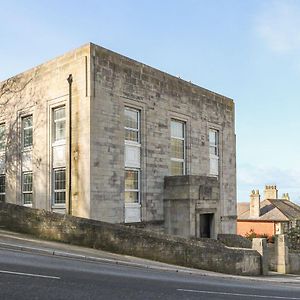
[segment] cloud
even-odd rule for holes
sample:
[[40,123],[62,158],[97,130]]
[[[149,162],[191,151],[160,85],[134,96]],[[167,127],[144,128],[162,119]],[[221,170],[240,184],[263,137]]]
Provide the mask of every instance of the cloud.
[[288,53],[292,51],[296,51],[300,49],[300,7],[299,2],[293,1],[277,1],[266,1],[256,19],[256,30],[259,36],[271,50],[277,53]]
[[257,167],[250,164],[239,165],[237,177],[238,185],[238,201],[248,201],[251,190],[256,189],[260,189],[260,193],[262,194],[265,184],[275,184],[279,190],[279,197],[281,197],[282,193],[288,192],[290,194],[292,201],[300,203],[300,172],[297,168],[293,169],[284,169],[272,167]]

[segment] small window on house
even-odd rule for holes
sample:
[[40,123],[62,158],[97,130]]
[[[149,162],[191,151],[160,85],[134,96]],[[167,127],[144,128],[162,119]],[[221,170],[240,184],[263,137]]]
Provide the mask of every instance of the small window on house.
[[140,194],[139,185],[139,170],[135,169],[129,170],[130,169],[126,169],[125,172],[125,203],[138,203],[140,202],[139,198]]
[[33,143],[33,119],[32,115],[24,117],[22,119],[23,145],[23,149],[29,148],[32,147]]
[[209,131],[209,145],[210,165],[210,174],[213,175],[217,176],[219,173],[219,133],[217,130],[211,129]]
[[65,140],[66,138],[66,122],[65,111],[65,107],[61,107],[53,109],[53,138],[54,142],[61,141]]
[[66,202],[66,169],[64,168],[57,168],[59,169],[54,169],[53,174],[53,204],[56,205],[65,204]]
[[6,139],[6,135],[5,124],[3,123],[1,124],[0,125],[0,151],[5,151]]
[[2,174],[0,176],[0,202],[5,202],[5,176],[6,175]]
[[124,113],[125,121],[125,141],[131,141],[139,143],[140,136],[139,135],[139,127],[140,111],[135,109],[129,108],[126,107]]
[[26,205],[32,205],[33,195],[33,179],[32,172],[23,172],[22,179],[22,192],[23,204]]
[[172,176],[181,175],[185,174],[185,122],[184,122],[177,120],[172,119],[171,122],[171,174]]

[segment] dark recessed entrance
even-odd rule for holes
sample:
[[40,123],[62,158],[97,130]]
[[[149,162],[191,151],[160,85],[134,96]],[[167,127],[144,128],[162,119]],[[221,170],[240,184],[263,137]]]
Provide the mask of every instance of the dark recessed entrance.
[[210,238],[212,234],[212,230],[213,218],[214,214],[210,213],[205,213],[207,214],[200,214],[200,237],[203,238]]

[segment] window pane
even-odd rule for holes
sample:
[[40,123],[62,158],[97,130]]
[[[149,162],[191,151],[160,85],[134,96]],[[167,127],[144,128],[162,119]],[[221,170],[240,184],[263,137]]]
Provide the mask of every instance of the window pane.
[[29,117],[25,117],[22,119],[23,135],[23,146],[24,148],[32,146],[33,142],[33,133],[32,120],[32,116],[27,116]]
[[174,137],[180,138],[184,138],[184,123],[179,121],[171,120],[171,136]]
[[172,138],[171,141],[171,157],[173,158],[184,159],[184,141],[182,140]]
[[55,173],[55,187],[54,185],[55,190],[65,189],[65,170],[56,170]]
[[24,128],[28,128],[32,127],[32,116],[27,116],[29,117],[24,117],[23,120],[23,128],[26,129]]
[[209,133],[209,141],[210,145],[217,145],[218,143],[218,132],[215,130],[210,130]]
[[60,107],[62,108],[54,109],[53,113],[54,129],[54,141],[65,140],[65,128],[66,124],[65,115],[65,107]]
[[24,173],[23,176],[23,192],[32,192],[32,173]]
[[66,186],[66,170],[64,169],[56,169],[58,170],[54,170],[54,200],[53,198],[54,204],[65,204],[66,200],[66,190],[65,192]]
[[0,193],[5,193],[5,175],[0,175]]
[[54,120],[56,121],[60,119],[64,119],[65,117],[65,107],[59,107],[61,108],[54,109]]
[[126,170],[125,173],[125,189],[136,190],[138,190],[138,171]]
[[125,109],[125,127],[129,128],[138,129],[138,111],[131,110],[129,109]]
[[5,131],[5,124],[1,124],[0,127],[0,151],[6,150],[5,149],[5,142],[6,138]]
[[128,140],[138,142],[138,131],[128,130],[130,129],[125,129],[125,140]]
[[5,202],[5,194],[0,194],[0,202]]
[[172,176],[183,175],[184,173],[184,164],[183,162],[171,161],[171,174]]
[[54,203],[57,204],[65,204],[65,192],[55,192],[54,195]]
[[125,195],[125,203],[138,203],[139,201],[138,196],[138,192],[127,192],[126,190]]
[[32,193],[27,193],[23,194],[23,203],[26,204],[32,204]]

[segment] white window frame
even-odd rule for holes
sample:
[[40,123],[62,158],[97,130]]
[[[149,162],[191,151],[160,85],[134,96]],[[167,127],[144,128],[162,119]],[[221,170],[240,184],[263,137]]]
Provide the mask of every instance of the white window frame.
[[[67,197],[66,188],[66,183],[67,185],[66,178],[67,174],[66,173],[66,167],[57,167],[52,169],[52,207],[59,208],[65,208],[66,206],[66,200],[67,202],[66,195]],[[63,170],[65,171],[65,188],[63,189],[55,189],[55,173],[56,171],[60,171]],[[65,203],[55,203],[55,193],[57,192],[64,192],[65,194]]]
[[4,201],[1,202],[5,202],[6,188],[6,175],[4,174],[0,174],[0,178],[3,177],[4,177],[4,192],[0,192],[0,196],[4,196]]
[[[22,203],[24,206],[28,206],[31,207],[33,202],[33,186],[34,182],[33,179],[33,172],[31,171],[26,171],[22,172]],[[31,191],[24,191],[24,176],[30,174],[31,174],[32,181],[31,186]],[[26,194],[31,194],[32,198],[31,203],[26,203],[25,205],[24,200],[24,195]]]
[[[219,171],[220,147],[220,131],[216,129],[212,128],[209,128],[209,134],[208,132],[209,138],[209,157],[210,163],[209,168],[209,172],[211,176],[219,176]],[[214,160],[212,159],[217,160],[218,165],[217,168],[217,172],[215,173],[212,172],[211,165],[211,160]],[[215,143],[212,143],[210,139],[210,134],[212,131],[215,135]],[[213,152],[217,154],[211,154],[211,149],[212,147],[215,151]]]
[[[33,114],[27,114],[29,115],[22,116],[21,119],[22,135],[22,149],[26,151],[32,149],[33,145]],[[24,143],[25,134],[25,130],[31,130],[32,141],[31,145],[25,146]],[[27,127],[24,126],[24,120],[28,118],[31,118],[31,121],[32,125]]]
[[[125,168],[125,172],[128,171],[136,171],[138,174],[138,189],[126,189],[126,186],[125,189],[125,193],[128,192],[137,192],[138,194],[138,202],[134,202],[130,203],[131,202],[125,202],[126,206],[128,205],[128,206],[132,205],[136,205],[141,203],[141,197],[140,193],[141,195],[140,188],[140,169],[134,168]],[[124,184],[125,186],[125,181]]]
[[[186,173],[186,122],[179,119],[173,118],[171,118],[171,124],[170,128],[171,134],[171,140],[174,139],[180,140],[183,141],[183,157],[182,159],[176,158],[171,157],[170,160],[175,162],[179,162],[183,163],[183,174],[180,175],[185,175]],[[183,126],[183,138],[172,136],[172,122],[174,122],[181,123]],[[171,172],[171,169],[170,170]]]
[[125,112],[127,110],[132,111],[137,113],[137,128],[128,127],[124,126],[124,130],[128,130],[132,131],[137,132],[138,137],[137,141],[127,140],[125,135],[125,143],[127,144],[131,144],[140,145],[141,143],[141,139],[140,141],[141,136],[140,131],[140,117],[141,111],[138,109],[133,108],[131,107],[125,106],[124,111]]
[[2,143],[3,141],[3,148],[1,148],[1,142],[0,145],[0,153],[1,153],[5,152],[6,144],[6,124],[3,122],[1,122],[0,125],[1,128],[3,125],[4,130],[3,139]]
[[[60,105],[62,106],[59,106],[52,108],[52,144],[53,146],[66,144],[66,124],[67,126],[66,117],[66,106],[64,105]],[[65,135],[63,139],[56,140],[56,123],[60,122],[63,121],[64,121],[65,129]],[[64,109],[65,111],[65,115],[64,117],[59,119],[55,119],[55,111],[60,110],[60,109]]]

